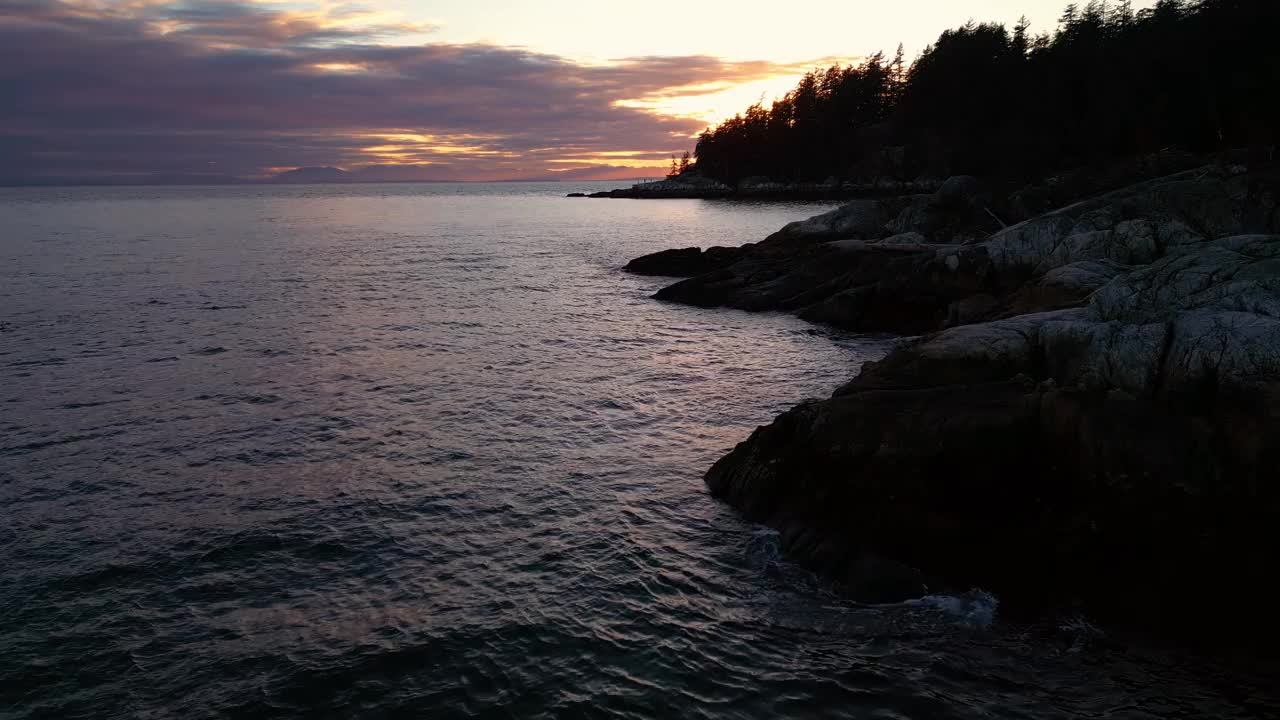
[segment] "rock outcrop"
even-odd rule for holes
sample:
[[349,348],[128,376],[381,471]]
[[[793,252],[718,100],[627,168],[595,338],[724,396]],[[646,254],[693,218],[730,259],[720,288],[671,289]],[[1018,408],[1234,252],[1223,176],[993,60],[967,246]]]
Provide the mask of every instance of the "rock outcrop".
[[[928,588],[980,586],[995,591],[1016,611],[1068,606],[1107,620],[1237,640],[1246,625],[1260,638],[1280,639],[1280,625],[1264,592],[1280,550],[1280,247],[1280,172],[1209,167],[1133,185],[974,239],[974,213],[951,226],[927,219],[938,198],[860,202],[785,228],[728,265],[661,290],[657,297],[697,304],[785,310],[841,327],[927,334],[903,344],[828,398],[799,405],[757,431],[707,472],[708,488],[751,518],[780,529],[785,549],[801,562],[843,581],[854,595],[876,601],[917,596]],[[953,217],[988,203],[979,184],[956,182]]]
[[593,193],[588,197],[595,198],[658,199],[706,199],[723,198],[732,195],[734,191],[732,187],[711,179],[689,174],[672,177],[663,180],[636,184],[629,188]]
[[624,268],[628,272],[640,275],[679,277],[688,277],[704,274],[728,265],[753,246],[747,245],[739,248],[714,246],[703,250],[697,247],[666,250],[639,257],[629,262]]
[[1152,265],[1116,276],[1095,293],[1087,306],[956,327],[903,346],[824,401],[804,404],[758,431],[713,467],[706,477],[712,492],[755,519],[781,528],[785,547],[806,565],[865,586],[862,556],[886,557],[922,571],[936,585],[983,586],[1004,596],[1014,607],[1081,606],[1105,619],[1170,627],[1193,620],[1216,632],[1241,610],[1255,628],[1270,621],[1256,588],[1267,586],[1280,544],[1275,528],[1280,515],[1280,235],[1227,238],[1162,258]]
[[894,196],[906,193],[933,191],[938,189],[941,182],[925,179],[909,181],[884,179],[873,182],[859,182],[839,181],[833,178],[823,182],[781,182],[759,177],[748,177],[732,186],[692,173],[657,181],[637,184],[630,187],[592,193],[587,197],[600,198],[648,199],[735,199],[758,200],[764,199],[827,200],[873,196]]
[[846,239],[876,240],[907,235],[922,238],[924,242],[955,243],[987,234],[999,225],[998,217],[991,211],[992,199],[990,190],[978,179],[968,176],[958,176],[945,180],[935,193],[906,195],[882,199],[868,198],[858,199],[827,213],[789,224],[768,238],[766,242],[802,243]]
[[1211,238],[1268,230],[1277,226],[1276,198],[1269,179],[1213,166],[1137,184],[998,230],[984,224],[986,192],[966,178],[955,181],[952,191],[884,200],[859,200],[808,220],[791,223],[744,254],[734,263],[660,290],[657,298],[703,306],[727,306],[750,310],[788,310],[810,319],[857,331],[923,332],[953,325],[1078,304],[1109,275],[1105,267],[1145,264],[1187,245],[1198,245]]

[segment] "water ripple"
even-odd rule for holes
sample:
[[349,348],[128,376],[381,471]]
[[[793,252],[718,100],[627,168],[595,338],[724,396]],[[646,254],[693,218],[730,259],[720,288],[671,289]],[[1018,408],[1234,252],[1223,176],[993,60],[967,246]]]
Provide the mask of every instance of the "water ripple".
[[886,349],[886,340],[842,335],[786,317],[678,307],[649,300],[663,280],[631,277],[617,270],[630,257],[661,248],[751,242],[821,206],[568,201],[562,185],[0,190],[0,358],[0,618],[0,718],[342,716],[696,718],[829,717],[903,718],[1242,717],[1275,715],[1274,689],[1249,673],[1165,654],[1120,650],[1074,625],[1027,629],[993,620],[994,599],[980,593],[884,607],[859,606],[780,555],[776,534],[747,524],[706,495],[699,476],[712,461],[757,426],[804,397],[824,395]]

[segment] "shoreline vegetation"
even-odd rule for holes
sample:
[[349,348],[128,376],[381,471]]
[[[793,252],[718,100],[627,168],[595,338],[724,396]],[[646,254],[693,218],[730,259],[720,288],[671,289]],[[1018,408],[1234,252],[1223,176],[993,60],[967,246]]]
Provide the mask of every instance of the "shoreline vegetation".
[[1033,36],[1025,19],[1011,29],[997,23],[971,23],[945,32],[908,66],[900,49],[892,60],[878,52],[859,65],[829,67],[808,72],[793,90],[767,107],[759,103],[699,135],[692,165],[662,181],[596,194],[602,197],[843,197],[860,194],[932,192],[949,176],[976,175],[1004,191],[1067,174],[1086,175],[1116,167],[1118,159],[1151,157],[1174,148],[1197,156],[1237,148],[1274,148],[1280,132],[1280,59],[1273,49],[1275,28],[1280,26],[1280,5],[1268,0],[1163,0],[1137,13],[1128,2],[1095,2],[1065,8],[1055,33]]
[[[930,189],[889,190],[785,227],[759,242],[736,248],[677,248],[635,259],[626,268],[633,273],[684,277],[654,297],[695,306],[788,312],[847,331],[897,334],[905,338],[884,360],[869,364],[829,398],[801,403],[752,434],[706,472],[708,489],[751,519],[780,530],[783,548],[795,561],[839,582],[857,600],[883,603],[976,586],[996,593],[1012,615],[1087,618],[1181,643],[1275,653],[1280,624],[1267,592],[1280,543],[1275,528],[1280,516],[1280,169],[1271,146],[1227,132],[1275,110],[1219,105],[1216,147],[1187,142],[1144,155],[1127,146],[1067,169],[1008,173],[999,162],[980,174],[954,174]],[[1197,4],[1166,2],[1129,20],[1139,29],[1160,21],[1186,28],[1240,26],[1280,9],[1269,3],[1211,0]],[[1280,76],[1274,57],[1271,66],[1219,81],[1236,89]],[[1205,88],[1189,82],[1191,96],[1169,95],[1167,105],[1196,104]],[[1049,53],[1058,38],[1029,42]],[[1091,2],[1082,16],[1097,15],[1103,5]],[[1148,107],[1136,90],[1134,109]]]

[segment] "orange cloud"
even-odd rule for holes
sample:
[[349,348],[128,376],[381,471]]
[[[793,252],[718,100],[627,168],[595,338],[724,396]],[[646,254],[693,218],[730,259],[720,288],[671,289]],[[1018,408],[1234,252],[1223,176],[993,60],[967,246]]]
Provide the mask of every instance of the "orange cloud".
[[668,155],[686,150],[714,113],[745,105],[731,93],[752,83],[784,82],[826,58],[802,63],[734,62],[710,56],[621,58],[604,64],[589,64],[526,49],[482,44],[406,43],[425,28],[343,3],[320,4],[304,11],[288,5],[240,0],[192,0],[179,4],[149,0],[0,0],[0,94],[19,101],[0,105],[0,170],[20,177],[207,173],[258,176],[286,167],[330,165],[348,168],[403,166],[456,178],[482,179],[542,176],[575,170],[621,172],[662,167]]

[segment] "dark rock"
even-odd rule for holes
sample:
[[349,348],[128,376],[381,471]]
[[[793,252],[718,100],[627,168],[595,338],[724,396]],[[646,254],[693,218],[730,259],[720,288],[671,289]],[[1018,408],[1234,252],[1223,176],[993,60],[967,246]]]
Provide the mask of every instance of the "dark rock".
[[974,249],[957,262],[958,272],[936,256],[937,245],[902,245],[851,241],[799,244],[779,243],[775,240],[762,243],[726,267],[676,283],[657,292],[655,298],[702,306],[727,306],[753,311],[781,310],[795,312],[807,319],[851,330],[874,332],[923,332],[943,326],[950,304],[982,290],[986,276],[981,249]]
[[[819,311],[820,306],[834,296],[861,288],[872,293],[885,278],[903,279],[917,277],[922,263],[930,257],[929,253],[901,247],[858,244],[819,243],[798,247],[780,248],[763,243],[750,249],[733,262],[716,270],[682,281],[659,291],[655,298],[702,306],[726,305],[752,311],[785,310],[804,314],[811,309],[831,317],[825,318],[842,327],[870,330],[883,329],[905,319],[903,308],[909,304],[909,298],[893,300],[886,296],[853,309],[855,314],[844,316],[839,310]],[[892,318],[881,316],[881,311],[887,312]]]
[[733,194],[733,188],[713,180],[695,175],[682,175],[654,182],[640,183],[626,189],[617,189],[600,196],[605,197],[639,199],[704,199],[728,197]]
[[[1114,275],[1085,306],[953,328],[906,344],[825,400],[800,405],[759,430],[709,471],[708,488],[753,519],[822,537],[825,556],[854,557],[864,553],[893,559],[962,590],[975,585],[994,591],[1015,608],[1034,609],[1069,600],[1108,620],[1186,632],[1187,613],[1196,613],[1209,633],[1223,632],[1242,616],[1256,632],[1280,633],[1266,602],[1250,594],[1268,581],[1280,544],[1272,529],[1280,513],[1280,235],[1228,238],[1180,250],[1149,266],[1121,272],[1113,266],[1075,267],[1070,273]],[[798,559],[843,579],[850,573],[815,557],[811,546],[797,545]]]
[[759,176],[747,177],[732,187],[691,173],[658,181],[636,184],[629,188],[621,188],[591,195],[597,197],[637,199],[739,199],[758,200],[765,199],[824,200],[881,197],[892,198],[906,193],[933,192],[943,184],[935,180],[921,180],[911,181],[880,179],[870,182],[841,181],[832,177],[822,182],[783,182]]
[[1209,238],[1276,228],[1273,214],[1275,177],[1265,181],[1257,174],[1236,176],[1214,167],[1144,182],[1046,214],[993,233],[988,239],[968,244],[932,243],[919,230],[888,234],[903,227],[902,216],[915,209],[932,207],[936,196],[985,200],[984,191],[967,179],[956,182],[944,193],[887,200],[861,200],[801,222],[791,223],[730,264],[660,290],[656,298],[702,306],[726,306],[755,311],[780,310],[795,312],[808,319],[855,331],[925,332],[953,325],[1079,305],[1125,265],[1148,263],[1181,249],[1200,246]]
[[980,181],[967,175],[947,179],[935,193],[907,195],[889,198],[856,200],[832,211],[801,221],[791,223],[764,241],[768,243],[785,242],[793,243],[850,239],[875,240],[908,234],[921,238],[923,242],[948,243],[959,242],[976,237],[984,237],[1000,226],[989,208],[992,204],[991,191]]
[[578,192],[574,192],[566,195],[566,197],[571,198],[583,198],[588,196],[584,193]]
[[988,186],[981,180],[972,176],[963,175],[950,177],[939,187],[934,196],[938,204],[949,205],[982,207],[991,205],[991,192]]
[[1029,281],[1003,302],[994,313],[973,315],[967,322],[1026,314],[1080,306],[1085,303],[1092,294],[1126,269],[1123,265],[1110,261],[1090,261],[1086,260],[1059,267]]
[[624,269],[634,274],[679,277],[690,277],[710,272],[726,266],[742,255],[751,245],[740,248],[712,247],[702,250],[696,247],[666,250],[637,258],[629,262]]
[[[984,577],[964,563],[978,536],[986,535],[987,544],[998,544],[1001,527],[1024,516],[1006,516],[1001,524],[983,526],[967,516],[986,498],[977,491],[981,483],[1004,477],[1028,450],[1037,408],[1020,383],[990,382],[937,388],[894,387],[862,391],[789,410],[713,466],[705,479],[712,493],[742,511],[748,518],[777,527],[795,526],[810,528],[853,558],[869,553],[933,572],[950,571],[952,580],[982,584]],[[816,567],[843,581],[861,575],[842,567]],[[792,556],[807,566],[819,565],[802,550]],[[983,519],[998,513],[998,506],[982,511]],[[857,594],[858,599],[875,602],[881,597]],[[906,595],[923,595],[923,586]]]
[[969,324],[989,318],[997,311],[1001,303],[996,297],[988,294],[980,293],[952,302],[948,307],[945,323],[946,327]]
[[790,184],[772,180],[766,177],[760,176],[753,176],[742,179],[738,183],[736,189],[739,193],[754,194],[761,195],[786,192]]
[[843,239],[877,239],[888,235],[884,225],[891,217],[889,207],[881,200],[865,199],[854,201],[832,211],[803,220],[790,223],[766,239],[764,244],[778,244],[782,243],[797,244]]
[[973,179],[954,179],[933,195],[861,201],[787,227],[717,268],[662,289],[656,297],[697,305],[792,311],[807,319],[852,329],[929,334],[904,344],[823,401],[810,401],[784,413],[716,463],[705,478],[711,491],[754,520],[779,528],[786,552],[866,601],[900,599],[938,588],[993,590],[1014,613],[1071,604],[1101,619],[1209,637],[1280,639],[1280,624],[1264,592],[1280,549],[1273,527],[1280,516],[1280,238],[1279,171],[1211,166],[1139,183],[970,239],[992,195]]

